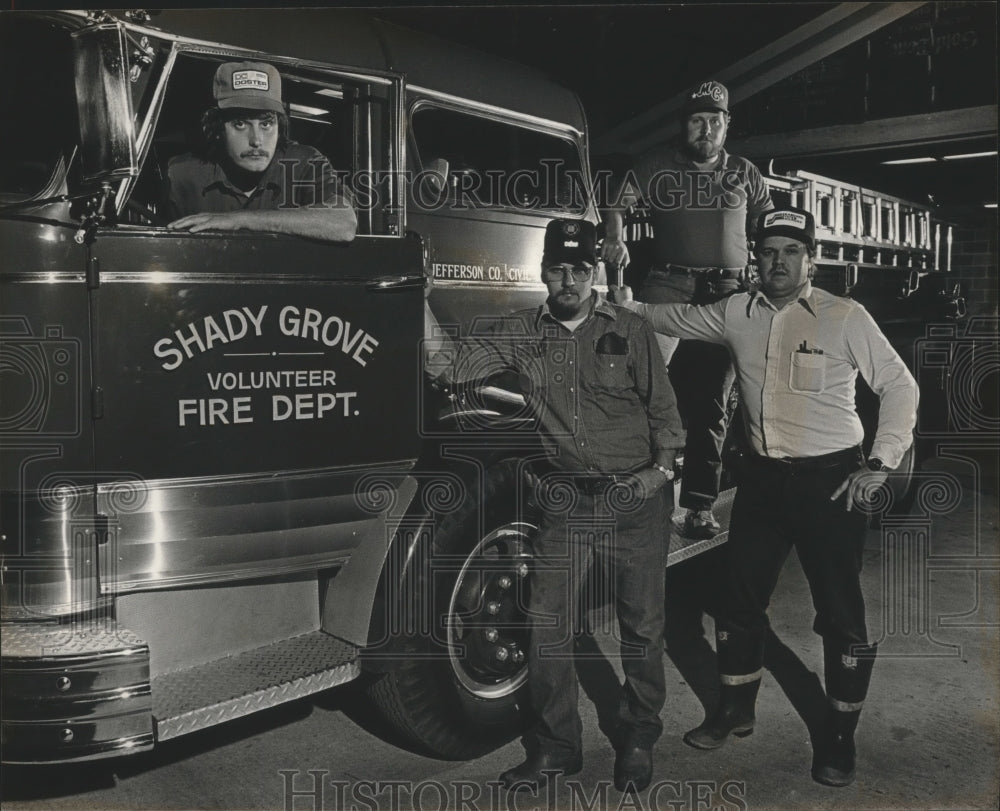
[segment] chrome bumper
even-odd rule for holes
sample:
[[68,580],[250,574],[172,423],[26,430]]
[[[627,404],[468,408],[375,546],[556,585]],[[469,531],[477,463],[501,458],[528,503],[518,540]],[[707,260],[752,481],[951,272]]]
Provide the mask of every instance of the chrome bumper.
[[148,645],[127,630],[31,623],[13,623],[2,626],[2,756],[5,763],[34,764],[68,762],[129,754],[152,748],[154,741]]

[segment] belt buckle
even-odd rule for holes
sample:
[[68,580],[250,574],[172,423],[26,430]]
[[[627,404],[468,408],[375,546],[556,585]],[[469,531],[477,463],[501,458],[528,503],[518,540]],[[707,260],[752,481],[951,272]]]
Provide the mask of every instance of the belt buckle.
[[608,475],[603,475],[589,479],[588,488],[591,495],[599,495],[605,493],[616,485],[617,477],[613,474]]

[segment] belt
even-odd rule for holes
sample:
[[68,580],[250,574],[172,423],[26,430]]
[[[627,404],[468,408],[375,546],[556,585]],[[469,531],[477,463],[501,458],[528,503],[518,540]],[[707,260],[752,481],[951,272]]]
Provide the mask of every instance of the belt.
[[821,455],[805,457],[787,457],[779,458],[767,457],[751,453],[747,458],[751,461],[758,464],[788,471],[797,470],[816,470],[837,467],[852,462],[861,463],[863,459],[861,448],[857,446]]
[[744,268],[702,267],[693,267],[667,263],[653,265],[653,269],[673,275],[698,276],[703,276],[710,279],[738,279],[742,277]]
[[600,495],[618,484],[624,486],[632,482],[634,474],[630,472],[611,474],[585,473],[581,472],[567,471],[547,467],[539,471],[543,484],[553,485],[559,482],[567,482],[572,484],[578,492],[587,495]]
[[618,485],[624,485],[632,478],[627,474],[617,475],[588,476],[572,475],[570,479],[574,486],[581,494],[590,495],[599,495]]

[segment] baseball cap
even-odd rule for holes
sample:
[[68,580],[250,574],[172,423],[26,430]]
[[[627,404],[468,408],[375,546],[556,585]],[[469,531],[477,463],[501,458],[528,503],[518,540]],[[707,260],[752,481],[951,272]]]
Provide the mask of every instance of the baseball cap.
[[569,263],[574,264],[584,261],[596,266],[597,262],[596,233],[596,226],[588,221],[561,219],[554,219],[547,225],[544,242],[543,262],[550,264]]
[[759,216],[755,237],[757,246],[768,236],[785,236],[802,242],[814,248],[815,240],[815,225],[813,215],[806,210],[789,207],[771,209]]
[[684,114],[712,111],[728,112],[729,94],[727,88],[718,81],[708,80],[700,83],[690,88],[685,95],[683,110]]
[[284,112],[281,93],[281,77],[275,67],[267,63],[251,62],[230,62],[221,64],[216,72],[213,85],[213,94],[220,109],[242,108],[254,110],[268,110],[276,112]]

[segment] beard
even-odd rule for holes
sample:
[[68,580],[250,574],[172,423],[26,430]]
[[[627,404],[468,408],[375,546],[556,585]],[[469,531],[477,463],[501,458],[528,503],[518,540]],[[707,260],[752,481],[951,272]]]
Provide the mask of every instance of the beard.
[[714,158],[718,156],[722,148],[722,143],[712,140],[704,139],[699,139],[693,142],[687,142],[685,145],[685,150],[691,158],[699,162],[703,162]]
[[561,293],[549,297],[547,302],[552,315],[559,320],[572,320],[580,316],[584,311],[588,300],[580,298],[577,294],[567,296],[559,298],[565,294]]

